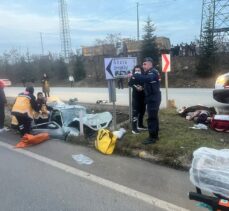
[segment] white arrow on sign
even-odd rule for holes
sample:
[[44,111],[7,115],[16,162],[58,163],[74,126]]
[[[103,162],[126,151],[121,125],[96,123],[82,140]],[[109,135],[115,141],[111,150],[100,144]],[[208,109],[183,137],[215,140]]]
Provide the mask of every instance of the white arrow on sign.
[[120,78],[126,78],[128,74],[132,72],[132,70],[137,63],[137,58],[135,57],[120,57],[116,58],[104,58],[105,72],[106,78],[107,80],[111,79]]
[[169,72],[171,71],[171,70],[170,55],[171,54],[162,54],[162,72],[166,72],[164,73]]

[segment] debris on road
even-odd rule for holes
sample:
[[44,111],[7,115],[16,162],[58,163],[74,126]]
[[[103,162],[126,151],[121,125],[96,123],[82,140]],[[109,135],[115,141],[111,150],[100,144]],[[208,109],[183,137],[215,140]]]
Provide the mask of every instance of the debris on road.
[[204,124],[198,123],[200,124],[194,124],[194,126],[189,128],[193,129],[202,129],[206,130],[209,128]]
[[78,164],[82,165],[83,164],[87,165],[91,165],[94,161],[90,158],[82,154],[78,154],[76,155],[72,155],[72,158],[76,161],[77,161]]

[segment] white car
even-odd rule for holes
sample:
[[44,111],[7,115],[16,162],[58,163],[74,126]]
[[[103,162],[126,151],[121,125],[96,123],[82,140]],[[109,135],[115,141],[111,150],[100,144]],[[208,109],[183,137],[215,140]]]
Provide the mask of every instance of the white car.
[[213,98],[217,101],[223,103],[229,103],[229,73],[225,73],[227,74],[220,75],[217,79],[215,85],[215,89],[213,91]]
[[11,86],[12,84],[10,80],[8,79],[0,79],[0,81],[2,81],[3,82],[5,86]]

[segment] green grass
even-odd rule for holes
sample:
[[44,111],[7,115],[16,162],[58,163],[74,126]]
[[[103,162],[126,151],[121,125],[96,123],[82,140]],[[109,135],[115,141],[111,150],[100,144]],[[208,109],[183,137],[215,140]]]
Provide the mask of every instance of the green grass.
[[193,126],[193,122],[179,116],[175,110],[176,109],[165,109],[160,111],[159,117],[160,119],[160,130],[159,134],[160,140],[155,144],[145,146],[141,143],[144,139],[148,137],[148,132],[143,132],[139,135],[133,135],[129,129],[127,133],[120,141],[117,146],[117,152],[125,154],[131,154],[131,151],[134,150],[145,151],[152,155],[157,157],[157,160],[167,165],[179,168],[182,167],[186,167],[190,165],[193,151],[201,147],[207,147],[219,149],[228,148],[229,146],[228,134],[216,132],[210,129],[206,130],[195,130],[188,128]]

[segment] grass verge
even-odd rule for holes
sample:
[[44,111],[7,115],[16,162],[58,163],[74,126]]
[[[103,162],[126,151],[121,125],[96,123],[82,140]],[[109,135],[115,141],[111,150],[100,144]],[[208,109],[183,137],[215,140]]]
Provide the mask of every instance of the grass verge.
[[160,111],[159,117],[160,119],[160,133],[159,131],[160,140],[156,144],[144,146],[141,142],[148,137],[148,132],[143,132],[138,135],[133,135],[129,129],[127,133],[118,143],[116,151],[123,154],[136,155],[147,159],[152,160],[177,168],[187,168],[191,165],[192,155],[193,151],[201,147],[207,147],[219,149],[228,148],[229,146],[228,134],[216,132],[210,129],[206,130],[196,130],[189,128],[193,126],[193,121],[188,121],[184,118],[180,117],[174,109],[164,109]]

